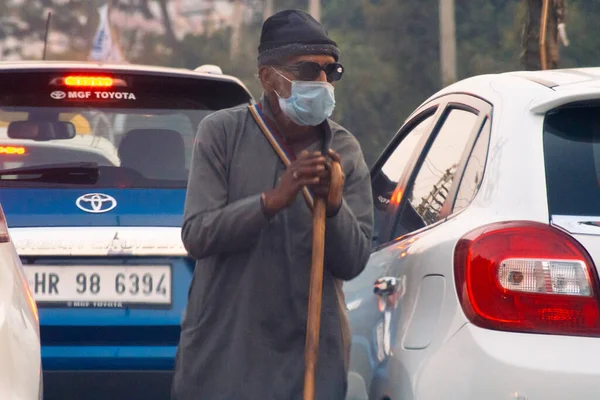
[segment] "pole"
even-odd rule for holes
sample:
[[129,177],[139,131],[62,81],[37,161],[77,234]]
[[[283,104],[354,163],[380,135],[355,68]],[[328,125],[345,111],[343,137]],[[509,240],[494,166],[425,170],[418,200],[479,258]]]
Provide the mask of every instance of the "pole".
[[273,16],[273,10],[274,6],[273,4],[273,0],[265,0],[264,8],[263,13],[263,20],[265,20],[271,16],[272,14]]
[[454,0],[439,0],[439,18],[440,40],[440,55],[441,75],[443,87],[455,82],[457,79],[456,60],[456,40],[455,17],[455,7]]
[[309,14],[318,21],[320,22],[321,18],[321,4],[320,0],[309,0]]
[[48,40],[50,23],[51,15],[53,13],[49,12],[48,15],[46,23],[46,27],[43,52],[43,58],[41,59],[45,60],[46,59],[46,55]]
[[542,14],[541,18],[540,35],[540,51],[541,65],[541,69],[544,70],[548,69],[547,66],[547,54],[546,41],[547,29],[549,6],[549,0],[543,0]]
[[243,12],[242,7],[243,6],[241,0],[235,0],[234,8],[233,12],[232,31],[231,41],[230,48],[230,59],[232,60],[236,59],[239,52],[241,37],[242,13]]

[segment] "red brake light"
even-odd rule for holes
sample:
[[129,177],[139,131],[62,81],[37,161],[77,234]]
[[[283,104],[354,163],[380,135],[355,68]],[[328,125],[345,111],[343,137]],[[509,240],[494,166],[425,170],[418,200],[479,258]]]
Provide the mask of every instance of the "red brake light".
[[21,146],[0,146],[0,154],[11,155],[22,155],[26,153],[26,148]]
[[507,331],[590,336],[600,336],[600,308],[597,296],[600,292],[595,266],[584,248],[574,239],[564,232],[545,224],[530,222],[509,222],[484,226],[465,235],[457,245],[455,253],[455,281],[460,302],[467,317],[476,325],[484,328]]
[[69,76],[64,79],[65,86],[88,87],[113,87],[113,79],[109,77],[80,76]]
[[9,234],[5,217],[2,207],[0,205],[0,243],[3,243],[11,241],[10,240]]

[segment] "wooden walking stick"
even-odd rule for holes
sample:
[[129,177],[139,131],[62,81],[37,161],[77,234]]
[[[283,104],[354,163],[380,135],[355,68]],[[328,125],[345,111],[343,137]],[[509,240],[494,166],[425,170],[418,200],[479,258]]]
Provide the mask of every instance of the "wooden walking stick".
[[332,161],[329,166],[331,170],[329,198],[315,197],[313,208],[313,234],[312,257],[310,280],[307,331],[305,350],[305,363],[304,400],[314,400],[315,392],[315,372],[318,356],[321,311],[325,236],[325,227],[327,203],[338,204],[342,195],[343,175],[339,162]]

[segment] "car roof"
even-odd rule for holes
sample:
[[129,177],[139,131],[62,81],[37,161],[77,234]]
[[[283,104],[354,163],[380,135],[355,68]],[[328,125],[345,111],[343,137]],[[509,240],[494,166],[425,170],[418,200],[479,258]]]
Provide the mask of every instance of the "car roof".
[[575,86],[579,86],[584,83],[587,85],[600,83],[600,67],[596,67],[592,68],[577,68],[535,71],[519,71],[509,72],[505,74],[523,78],[555,90],[559,90]]
[[600,99],[600,68],[577,68],[539,71],[523,71],[507,73],[509,75],[524,79],[541,85],[548,89],[546,93],[536,96],[529,105],[529,110],[534,113],[543,114],[552,109],[569,103]]
[[[204,79],[234,82],[238,84],[248,91],[247,87],[237,78],[230,75],[219,73],[202,72],[200,67],[196,70],[138,64],[120,63],[108,63],[88,61],[0,61],[0,73],[15,71],[60,71],[66,70],[89,71],[93,71],[97,72],[104,71],[138,73],[146,73],[154,75],[163,75],[187,77],[192,77]],[[216,69],[220,70],[217,66]]]
[[455,93],[465,93],[477,96],[494,103],[493,99],[508,99],[516,101],[525,106],[533,113],[543,114],[551,109],[574,102],[600,99],[600,67],[592,67],[588,68],[573,68],[537,71],[513,71],[494,74],[479,75],[464,79],[446,87],[427,99],[411,116],[432,100],[439,97]]

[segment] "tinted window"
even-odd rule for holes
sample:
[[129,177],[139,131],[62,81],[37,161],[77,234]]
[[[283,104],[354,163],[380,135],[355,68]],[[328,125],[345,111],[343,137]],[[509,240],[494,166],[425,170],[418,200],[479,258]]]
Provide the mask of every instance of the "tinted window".
[[481,184],[487,157],[488,147],[490,135],[490,123],[488,118],[474,146],[466,165],[465,169],[455,201],[453,212],[457,212],[467,207],[471,202],[475,196]]
[[[114,86],[104,87],[74,87],[64,85],[65,76],[79,74],[58,71],[50,73],[0,73],[0,169],[3,173],[0,186],[59,187],[74,185],[78,187],[159,188],[186,188],[194,138],[200,121],[216,110],[237,105],[251,99],[241,86],[218,80],[181,77],[114,73]],[[98,173],[76,171],[56,172],[57,164],[91,163],[97,166]],[[35,173],[22,171],[8,175],[7,169],[37,168]],[[56,128],[60,123],[71,126],[72,136],[65,127],[62,131]]]
[[406,191],[398,223],[394,232],[396,237],[416,230],[438,221],[440,212],[443,206],[454,179],[456,168],[459,163],[472,130],[478,117],[474,113],[458,109],[452,109],[448,114],[442,126],[428,151],[424,161],[420,166],[412,187]]
[[559,110],[547,115],[544,128],[544,150],[549,208],[552,215],[595,216],[600,216],[600,106],[593,107],[573,108]]
[[402,140],[394,150],[380,170],[375,176],[372,183],[373,196],[375,204],[375,231],[377,237],[378,235],[378,230],[381,225],[381,221],[387,210],[391,197],[406,166],[414,150],[422,138],[428,131],[434,115],[430,115],[418,123]]

